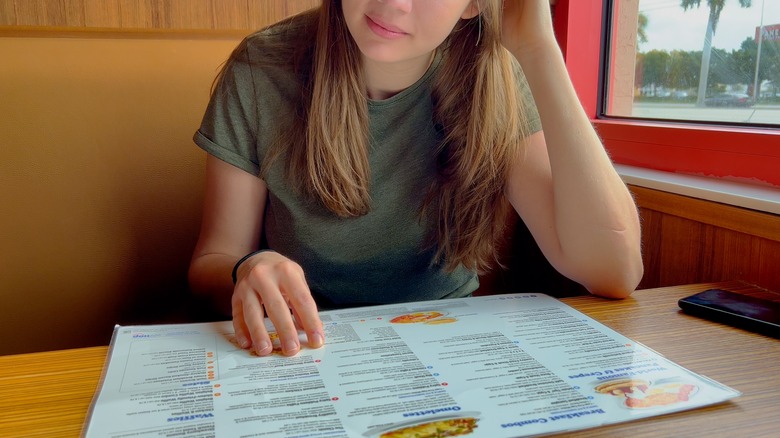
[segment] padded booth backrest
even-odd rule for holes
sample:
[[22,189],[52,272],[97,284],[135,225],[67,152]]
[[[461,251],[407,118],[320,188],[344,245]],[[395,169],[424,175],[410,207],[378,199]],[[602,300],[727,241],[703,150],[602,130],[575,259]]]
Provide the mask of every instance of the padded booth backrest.
[[187,301],[186,272],[199,227],[205,155],[191,140],[206,106],[213,78],[241,36],[220,37],[142,34],[119,37],[89,35],[78,37],[0,37],[0,209],[0,296],[0,354],[6,354],[103,344],[108,343],[114,325],[181,320],[182,304]]

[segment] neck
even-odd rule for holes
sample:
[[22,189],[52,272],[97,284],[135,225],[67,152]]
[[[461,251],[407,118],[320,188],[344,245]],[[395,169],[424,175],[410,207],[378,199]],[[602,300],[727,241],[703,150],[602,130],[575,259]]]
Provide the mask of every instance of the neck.
[[363,57],[363,66],[366,84],[367,94],[370,99],[377,100],[383,100],[392,97],[415,83],[424,75],[432,63],[436,52],[431,52],[420,57],[401,62],[389,63],[374,62]]

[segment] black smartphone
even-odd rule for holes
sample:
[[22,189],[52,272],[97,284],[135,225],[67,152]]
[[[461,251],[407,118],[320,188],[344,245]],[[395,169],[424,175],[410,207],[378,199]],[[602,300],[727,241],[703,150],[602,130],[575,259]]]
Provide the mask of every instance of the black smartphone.
[[678,300],[679,306],[685,313],[774,337],[780,338],[780,303],[719,289],[710,289]]

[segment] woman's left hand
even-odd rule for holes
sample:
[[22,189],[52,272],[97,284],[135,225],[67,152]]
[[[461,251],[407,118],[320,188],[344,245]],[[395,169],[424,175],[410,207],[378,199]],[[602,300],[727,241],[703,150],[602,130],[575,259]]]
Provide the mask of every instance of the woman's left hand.
[[551,6],[555,4],[558,0],[503,0],[502,43],[508,50],[516,56],[520,54],[549,47],[549,43],[554,42],[555,38],[552,25]]

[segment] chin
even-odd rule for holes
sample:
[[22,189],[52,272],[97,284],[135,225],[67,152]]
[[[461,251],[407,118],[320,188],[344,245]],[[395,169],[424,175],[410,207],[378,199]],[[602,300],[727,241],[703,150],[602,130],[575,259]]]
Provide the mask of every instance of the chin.
[[418,54],[419,50],[412,50],[399,47],[394,47],[384,44],[380,45],[374,44],[364,44],[358,43],[358,47],[361,53],[363,59],[372,62],[382,64],[388,64],[412,62],[417,62],[418,59],[423,58],[427,61],[430,52],[423,52]]
[[392,50],[388,50],[388,48],[366,47],[359,44],[357,45],[364,60],[368,60],[372,62],[381,63],[391,63],[403,61],[404,57],[399,55],[398,51]]

